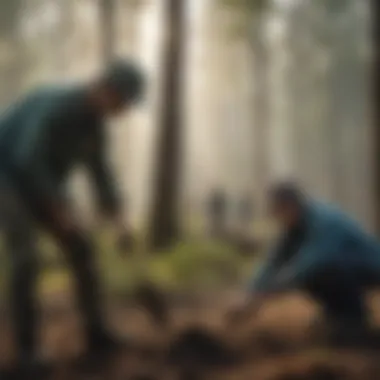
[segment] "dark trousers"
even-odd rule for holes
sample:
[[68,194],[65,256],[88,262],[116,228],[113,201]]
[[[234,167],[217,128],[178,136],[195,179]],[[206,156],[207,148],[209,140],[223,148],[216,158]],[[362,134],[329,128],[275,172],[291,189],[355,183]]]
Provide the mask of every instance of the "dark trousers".
[[[38,273],[38,265],[39,259],[36,244],[36,231],[38,224],[34,214],[14,189],[7,186],[2,186],[0,201],[1,227],[5,233],[6,247],[11,263],[11,277],[10,290],[11,316],[15,331],[15,336],[20,355],[30,355],[35,349],[35,338],[37,318],[36,305],[36,281]],[[90,241],[85,235],[77,231],[64,235],[57,233],[55,237],[63,250],[68,264],[73,272],[79,309],[83,314],[87,336],[89,340],[96,340],[99,334],[104,332],[101,311],[98,277],[94,261],[94,251]]]
[[304,286],[305,290],[323,307],[325,314],[328,320],[335,323],[345,323],[358,325],[366,325],[368,320],[368,312],[365,300],[365,293],[367,286],[365,282],[361,280],[358,274],[341,266],[332,266],[323,269],[317,272],[307,280]]

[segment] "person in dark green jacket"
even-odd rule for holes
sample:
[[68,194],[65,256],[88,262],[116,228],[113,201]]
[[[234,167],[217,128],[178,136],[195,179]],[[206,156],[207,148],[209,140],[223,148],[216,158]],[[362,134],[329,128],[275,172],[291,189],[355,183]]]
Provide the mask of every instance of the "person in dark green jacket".
[[118,341],[108,330],[103,321],[98,280],[93,261],[94,249],[82,226],[78,225],[65,193],[65,184],[72,169],[78,164],[85,164],[94,185],[100,209],[104,215],[111,219],[122,235],[126,230],[122,215],[121,198],[107,162],[104,121],[107,117],[116,115],[126,110],[143,97],[144,79],[139,68],[129,62],[114,61],[100,77],[88,83],[64,87],[60,86],[45,87],[32,92],[4,112],[0,119],[0,212],[2,227],[5,231],[7,246],[12,263],[11,289],[12,313],[19,352],[19,365],[35,361],[35,350],[36,315],[35,308],[35,286],[38,260],[35,245],[35,229],[41,227],[55,238],[60,245],[74,274],[79,306],[84,318],[87,337],[90,351],[110,350],[118,347]]

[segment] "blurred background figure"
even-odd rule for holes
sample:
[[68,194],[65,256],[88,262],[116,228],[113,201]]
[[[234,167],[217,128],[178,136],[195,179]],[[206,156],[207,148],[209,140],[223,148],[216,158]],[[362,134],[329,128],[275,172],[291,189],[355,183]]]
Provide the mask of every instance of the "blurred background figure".
[[226,238],[227,234],[228,220],[228,201],[226,193],[220,189],[214,189],[210,194],[208,201],[207,213],[209,224],[209,229],[212,237],[220,239]]
[[237,227],[235,241],[235,245],[238,250],[242,254],[247,255],[251,255],[256,253],[259,248],[259,245],[253,230],[253,225],[255,214],[254,206],[252,197],[249,193],[240,198],[237,204],[237,208],[236,212],[237,220]]
[[248,236],[251,228],[254,216],[254,206],[252,197],[249,193],[242,196],[239,200],[237,206],[237,212],[238,222],[241,231],[244,235]]

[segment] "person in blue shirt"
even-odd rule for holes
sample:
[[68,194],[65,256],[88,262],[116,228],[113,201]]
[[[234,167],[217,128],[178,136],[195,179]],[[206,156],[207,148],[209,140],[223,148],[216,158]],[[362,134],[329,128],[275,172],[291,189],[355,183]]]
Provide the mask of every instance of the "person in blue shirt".
[[368,322],[368,313],[365,301],[365,290],[380,283],[380,247],[379,242],[350,217],[334,206],[311,200],[292,183],[283,183],[275,186],[269,193],[269,201],[272,214],[282,228],[282,233],[260,269],[252,278],[248,287],[248,298],[232,315],[241,317],[245,312],[257,310],[262,303],[271,295],[294,290],[300,290],[307,293],[322,305],[328,320],[335,325],[365,327]]
[[81,164],[86,167],[93,185],[98,207],[103,216],[112,221],[121,236],[126,236],[128,228],[124,223],[122,199],[108,163],[105,134],[105,119],[128,109],[142,98],[144,90],[144,77],[139,67],[129,62],[116,60],[98,77],[89,82],[66,86],[46,86],[32,91],[6,110],[0,117],[0,217],[1,227],[5,232],[7,249],[11,262],[11,314],[15,329],[15,336],[19,355],[15,366],[21,367],[25,364],[35,362],[36,350],[36,295],[35,288],[38,271],[38,257],[36,243],[36,230],[41,229],[51,235],[61,247],[67,262],[73,271],[79,307],[83,315],[86,335],[90,352],[105,352],[118,347],[118,340],[108,331],[103,320],[97,272],[94,263],[94,247],[84,228],[77,220],[66,193],[67,180],[74,167]]

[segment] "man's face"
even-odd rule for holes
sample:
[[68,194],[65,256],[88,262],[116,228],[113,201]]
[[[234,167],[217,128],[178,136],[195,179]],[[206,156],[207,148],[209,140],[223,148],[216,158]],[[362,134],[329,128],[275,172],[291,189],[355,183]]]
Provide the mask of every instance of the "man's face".
[[126,111],[129,109],[130,103],[121,97],[121,96],[111,89],[107,88],[100,89],[98,94],[99,98],[100,106],[104,115],[112,117],[113,116],[117,116],[121,113]]
[[276,221],[283,228],[287,230],[292,228],[296,226],[299,222],[301,217],[301,213],[298,206],[290,202],[278,202],[272,205],[272,215]]

